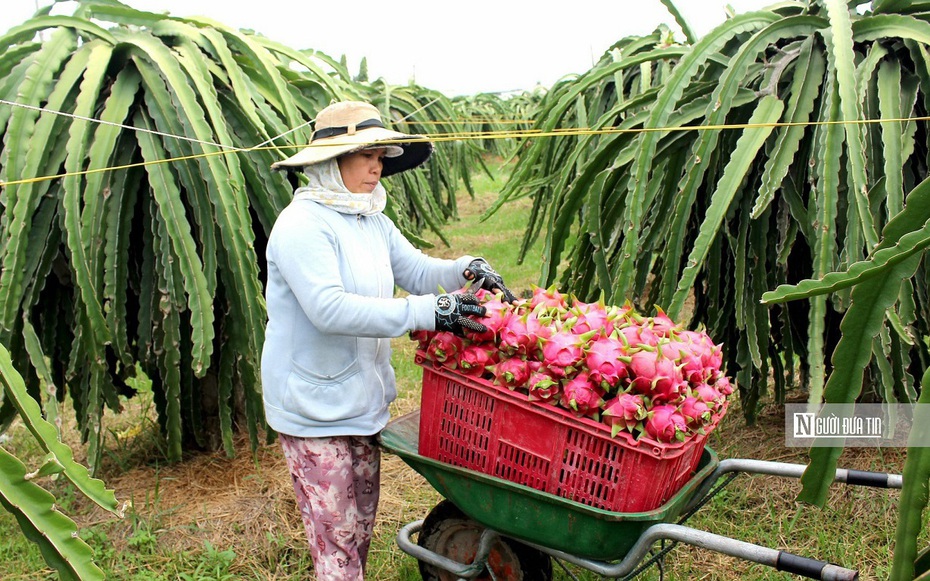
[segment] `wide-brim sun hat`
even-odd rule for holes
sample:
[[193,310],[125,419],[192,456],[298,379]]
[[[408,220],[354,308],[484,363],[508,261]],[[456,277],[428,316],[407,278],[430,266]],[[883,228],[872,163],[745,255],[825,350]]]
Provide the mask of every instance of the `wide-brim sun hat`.
[[386,151],[381,176],[386,177],[419,166],[429,158],[433,149],[432,143],[424,136],[406,134],[385,128],[378,109],[369,103],[354,101],[345,101],[332,104],[320,111],[316,118],[310,144],[296,154],[284,160],[272,164],[272,169],[302,168],[358,151],[382,146]]

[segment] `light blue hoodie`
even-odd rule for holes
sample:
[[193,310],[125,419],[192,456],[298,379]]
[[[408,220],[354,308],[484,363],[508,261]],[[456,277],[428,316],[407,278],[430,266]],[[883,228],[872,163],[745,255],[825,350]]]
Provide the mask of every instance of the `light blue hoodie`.
[[[435,301],[439,286],[449,291],[460,288],[467,282],[462,273],[473,258],[468,255],[453,261],[429,257],[412,246],[388,217],[380,213],[365,215],[340,213],[313,200],[297,198],[284,209],[273,226],[266,252],[268,270],[266,294],[268,321],[261,363],[264,405],[267,422],[276,431],[298,437],[323,437],[343,435],[371,435],[381,430],[389,419],[388,405],[396,398],[395,376],[390,361],[390,338],[401,336],[413,330],[435,329]],[[394,298],[395,284],[412,294],[403,298]]]

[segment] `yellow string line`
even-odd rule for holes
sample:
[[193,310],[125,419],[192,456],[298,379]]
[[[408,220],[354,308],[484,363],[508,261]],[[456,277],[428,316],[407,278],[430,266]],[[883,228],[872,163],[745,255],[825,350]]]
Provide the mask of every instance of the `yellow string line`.
[[476,123],[520,124],[531,124],[536,121],[532,119],[520,120],[473,117],[459,120],[439,120],[417,121],[401,121],[395,122],[395,124],[416,125],[460,125]]
[[[930,121],[930,116],[901,118],[824,121],[727,124],[686,126],[651,128],[621,128],[613,127],[598,129],[569,128],[546,131],[535,129],[520,131],[501,131],[461,133],[429,134],[423,136],[429,141],[440,142],[489,139],[532,138],[579,135],[593,135],[664,132],[700,131],[807,126],[852,125],[866,125],[884,123],[900,123],[914,121]],[[218,155],[265,150],[275,150],[311,147],[326,147],[332,144],[312,144],[303,146],[290,145],[238,148],[122,165],[60,174],[0,182],[0,187],[40,182],[60,178],[88,175],[108,171],[114,171],[163,163],[170,163]],[[410,141],[401,139],[378,141],[384,144],[405,143]]]

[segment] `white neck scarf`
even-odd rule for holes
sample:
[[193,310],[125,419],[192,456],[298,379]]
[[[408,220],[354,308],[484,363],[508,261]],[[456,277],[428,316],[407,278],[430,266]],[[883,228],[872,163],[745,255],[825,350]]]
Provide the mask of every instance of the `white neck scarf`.
[[372,193],[351,193],[344,184],[336,159],[331,159],[326,161],[305,167],[304,172],[309,178],[308,185],[297,188],[294,195],[294,199],[309,199],[326,206],[338,212],[346,214],[371,216],[384,210],[386,203],[386,191],[379,181]]

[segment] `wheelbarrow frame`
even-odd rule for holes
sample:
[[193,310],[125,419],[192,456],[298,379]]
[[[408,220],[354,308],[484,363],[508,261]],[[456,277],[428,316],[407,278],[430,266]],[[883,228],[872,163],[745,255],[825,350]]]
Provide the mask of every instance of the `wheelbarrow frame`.
[[[418,545],[413,538],[422,528],[423,520],[410,522],[399,530],[396,540],[400,549],[414,557],[465,579],[474,578],[482,572],[492,546],[502,536],[518,541],[554,557],[609,578],[625,577],[634,571],[656,541],[667,540],[689,544],[813,579],[843,580],[858,579],[858,572],[840,566],[673,523],[680,515],[697,508],[720,478],[729,473],[744,473],[799,478],[806,467],[802,465],[746,459],[726,459],[720,462],[712,449],[706,447],[697,472],[674,497],[656,509],[641,513],[616,513],[595,508],[472,470],[426,458],[418,453],[419,410],[393,420],[378,437],[385,450],[399,456],[464,513],[483,527],[475,558],[469,563],[460,563]],[[834,481],[855,485],[901,488],[901,476],[897,475],[838,469]]]

